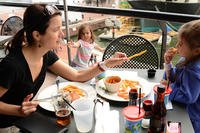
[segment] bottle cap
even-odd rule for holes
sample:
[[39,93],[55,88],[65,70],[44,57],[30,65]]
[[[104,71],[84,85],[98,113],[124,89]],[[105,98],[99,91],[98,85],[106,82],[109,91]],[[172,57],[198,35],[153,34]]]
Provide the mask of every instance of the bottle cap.
[[165,86],[161,84],[159,86],[158,84],[157,92],[160,93],[164,93],[165,91]]

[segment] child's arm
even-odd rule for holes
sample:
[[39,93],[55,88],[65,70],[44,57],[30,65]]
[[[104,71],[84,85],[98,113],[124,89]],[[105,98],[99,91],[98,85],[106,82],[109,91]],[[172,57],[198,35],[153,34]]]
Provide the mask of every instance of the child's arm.
[[173,76],[174,78],[175,67],[174,69],[171,62],[173,58],[177,52],[177,49],[172,47],[168,49],[164,55],[164,62],[165,60],[164,66],[165,74],[164,72],[163,80],[161,80],[161,83],[165,85],[169,84],[168,83],[168,82],[172,82],[174,81]]
[[71,40],[70,40],[67,45],[69,46],[67,47],[74,48],[79,48],[80,46],[80,45],[79,41],[75,42],[74,42]]
[[170,95],[170,100],[172,100],[187,104],[190,104],[196,102],[200,94],[200,88],[199,90],[200,82],[200,72],[197,67],[193,67],[191,68],[184,68],[180,69],[178,73],[177,72],[176,80],[175,82],[171,84],[172,91]]
[[105,50],[105,49],[101,47],[97,44],[95,42],[94,47],[94,48],[98,50],[103,53]]

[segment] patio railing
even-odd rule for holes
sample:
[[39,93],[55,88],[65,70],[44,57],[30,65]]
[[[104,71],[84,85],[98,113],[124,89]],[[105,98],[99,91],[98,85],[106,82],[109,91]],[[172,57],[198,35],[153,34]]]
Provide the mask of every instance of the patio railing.
[[[163,68],[163,65],[164,59],[163,59],[165,51],[166,51],[166,43],[167,33],[165,21],[182,22],[182,23],[198,19],[200,19],[200,15],[181,14],[179,13],[160,12],[156,11],[139,10],[133,9],[121,9],[115,8],[99,7],[81,6],[73,6],[57,5],[57,6],[60,10],[64,10],[66,14],[67,13],[68,9],[69,11],[82,12],[92,13],[107,14],[121,16],[137,17],[140,18],[153,19],[158,21],[161,27],[162,31],[163,38],[162,41],[161,49],[160,64],[160,68]],[[27,7],[31,5],[30,3],[18,3],[4,2],[0,2],[0,5],[5,6],[23,7]],[[67,31],[68,27],[68,20],[67,15],[64,17],[66,18],[65,23],[66,21],[66,33],[68,33],[70,33]],[[69,65],[71,61],[70,52],[68,52],[68,55]],[[69,34],[67,34],[68,36],[65,38],[69,39],[69,38]]]

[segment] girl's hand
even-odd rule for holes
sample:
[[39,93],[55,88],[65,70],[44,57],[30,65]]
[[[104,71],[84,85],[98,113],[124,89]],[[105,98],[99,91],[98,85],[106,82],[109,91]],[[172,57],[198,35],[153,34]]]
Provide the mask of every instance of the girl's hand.
[[173,48],[169,48],[164,55],[164,60],[166,64],[169,64],[177,52],[177,49],[172,47]]
[[77,46],[75,44],[71,39],[67,44],[68,47],[71,48],[75,48]]
[[27,95],[25,99],[24,97],[24,102],[23,100],[20,110],[20,114],[21,112],[22,116],[27,116],[36,111],[37,107],[37,105],[40,103],[37,101],[30,101],[30,100],[33,96],[33,94],[29,94],[31,95]]
[[162,84],[166,86],[167,86],[168,82],[167,80],[163,79],[159,82]]
[[104,61],[104,62],[106,66],[107,67],[111,68],[118,65],[122,65],[124,61],[128,61],[129,60],[125,53],[120,52],[116,52],[112,57]]

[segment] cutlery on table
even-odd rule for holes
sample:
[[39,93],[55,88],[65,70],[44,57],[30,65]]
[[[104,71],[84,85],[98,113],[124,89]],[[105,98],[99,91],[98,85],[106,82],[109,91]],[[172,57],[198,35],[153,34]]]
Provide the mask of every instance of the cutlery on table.
[[37,99],[34,101],[45,102],[52,99],[53,97],[56,98],[62,96],[62,94],[58,94],[52,97],[49,97],[45,98]]

